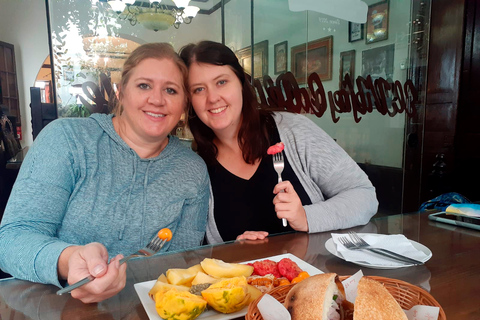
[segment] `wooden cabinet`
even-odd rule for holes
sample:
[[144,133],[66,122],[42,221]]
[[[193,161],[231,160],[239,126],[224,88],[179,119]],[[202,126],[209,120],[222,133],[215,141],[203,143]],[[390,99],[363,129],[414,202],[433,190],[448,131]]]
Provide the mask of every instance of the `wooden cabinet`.
[[0,102],[6,110],[3,111],[10,116],[16,117],[18,125],[20,121],[19,99],[17,81],[14,49],[13,45],[0,41],[0,80],[1,85],[0,94]]

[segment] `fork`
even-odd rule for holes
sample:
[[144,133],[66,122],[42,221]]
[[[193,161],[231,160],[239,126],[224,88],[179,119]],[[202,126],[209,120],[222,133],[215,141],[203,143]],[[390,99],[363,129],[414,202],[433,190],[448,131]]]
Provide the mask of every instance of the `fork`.
[[[284,164],[283,152],[282,151],[273,155],[273,162],[274,168],[278,175],[278,183],[282,182],[282,178],[281,175],[283,171],[285,165]],[[282,218],[282,222],[284,227],[288,226],[287,225],[287,220],[284,218]],[[284,192],[282,189],[280,192]]]
[[[365,250],[370,251],[389,258],[395,260],[405,263],[407,263],[411,264],[412,262],[407,260],[393,255],[389,255],[389,254],[379,250],[375,248],[364,247],[360,247],[345,237],[338,237],[339,240],[347,249],[352,250]],[[421,262],[417,262],[419,263],[415,263],[415,265],[422,264],[424,264]]]
[[354,232],[350,231],[348,233],[351,239],[356,246],[360,248],[372,248],[386,253],[409,262],[415,265],[423,265],[424,263],[420,261],[401,255],[389,250],[381,248],[374,248],[368,243]]
[[[149,257],[153,255],[159,251],[169,239],[163,239],[159,238],[158,233],[145,247],[132,254],[129,255],[123,258],[119,261],[120,265],[121,265],[129,260],[134,257]],[[85,284],[90,282],[96,278],[90,275],[77,282],[57,291],[57,295],[61,295],[65,293],[69,292]]]

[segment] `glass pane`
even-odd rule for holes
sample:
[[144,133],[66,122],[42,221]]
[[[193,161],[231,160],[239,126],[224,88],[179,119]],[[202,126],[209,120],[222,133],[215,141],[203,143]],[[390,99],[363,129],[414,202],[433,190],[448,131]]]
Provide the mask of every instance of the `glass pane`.
[[224,26],[225,30],[225,44],[234,51],[239,59],[240,64],[244,67],[247,72],[251,75],[251,68],[252,64],[251,57],[252,52],[251,47],[251,9],[250,2],[246,2],[242,0],[233,0],[226,3],[224,7],[225,13],[224,12],[226,22]]
[[16,75],[14,74],[9,74],[7,75],[8,81],[7,79],[8,87],[8,96],[11,98],[17,98],[18,96],[16,81]]
[[[422,13],[415,1],[366,1],[367,22],[363,24],[351,23],[346,15],[341,12],[332,13],[338,7],[332,1],[332,7],[316,6],[314,2],[281,0],[273,1],[254,1],[254,43],[268,41],[268,75],[283,95],[279,97],[269,97],[266,88],[256,87],[262,102],[269,102],[269,107],[285,109],[304,114],[330,135],[365,171],[376,188],[380,204],[380,213],[399,213],[402,209],[402,194],[403,190],[406,135],[413,130],[424,130],[407,123],[422,123],[423,111],[422,101],[415,101],[417,93],[421,98],[426,87],[418,65],[426,65],[426,53],[420,58],[417,43],[411,41],[410,34],[428,33],[424,26],[428,24],[428,3],[422,3]],[[420,164],[420,151],[417,156],[408,160]],[[421,30],[413,22],[420,17],[422,21]],[[423,37],[422,48],[429,47],[424,43],[429,40]],[[288,79],[279,86],[278,81]],[[291,72],[292,78],[285,72]],[[292,90],[289,96],[285,93]]]
[[13,55],[12,49],[7,47],[4,47],[5,63],[5,70],[8,72],[15,72],[15,69]]
[[5,59],[4,48],[6,47],[0,46],[0,70],[2,71],[6,70]]
[[52,34],[54,75],[58,112],[59,117],[86,116],[93,112],[109,112],[110,97],[119,81],[121,69],[126,58],[135,48],[144,43],[153,42],[167,42],[172,44],[176,50],[189,43],[205,39],[221,41],[221,13],[219,1],[191,1],[189,6],[196,6],[201,9],[195,18],[184,17],[171,0],[166,0],[152,4],[148,1],[136,1],[135,5],[127,6],[117,12],[108,2],[92,0],[49,0],[50,16]]
[[7,84],[7,73],[3,72],[0,72],[1,88],[2,96],[7,96],[8,89]]

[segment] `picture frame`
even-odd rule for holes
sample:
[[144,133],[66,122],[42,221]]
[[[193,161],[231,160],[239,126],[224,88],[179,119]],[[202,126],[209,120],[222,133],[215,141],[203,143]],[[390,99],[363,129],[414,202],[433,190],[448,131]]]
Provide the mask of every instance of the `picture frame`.
[[355,78],[355,64],[356,52],[355,50],[351,50],[349,51],[345,51],[340,53],[340,59],[339,80],[339,89],[343,88],[343,87],[342,83],[346,74],[349,74],[353,82]]
[[364,24],[358,23],[349,22],[348,35],[348,41],[351,42],[359,41],[364,39]]
[[254,66],[253,75],[251,68],[252,57],[252,53],[251,46],[241,49],[236,52],[237,57],[241,66],[244,68],[245,72],[252,76],[253,78],[262,80],[264,76],[268,74],[268,40],[264,40],[254,45],[253,56],[254,62]]
[[284,41],[274,45],[274,73],[275,75],[279,74],[284,73],[287,71],[288,61],[288,41]]
[[292,47],[291,52],[291,71],[294,75],[298,84],[305,84],[308,75],[314,72],[317,73],[322,81],[332,80],[332,60],[333,36],[328,36],[313,41]]
[[384,0],[386,1],[379,2],[368,7],[366,27],[366,44],[368,44],[388,39],[389,13],[389,0]]
[[373,81],[381,77],[387,81],[393,79],[394,69],[394,60],[395,44],[394,44],[384,46],[362,51],[362,77],[366,78],[369,74],[371,76]]
[[73,82],[75,77],[74,71],[72,67],[68,66],[63,66],[62,70],[63,72],[64,80],[67,82]]

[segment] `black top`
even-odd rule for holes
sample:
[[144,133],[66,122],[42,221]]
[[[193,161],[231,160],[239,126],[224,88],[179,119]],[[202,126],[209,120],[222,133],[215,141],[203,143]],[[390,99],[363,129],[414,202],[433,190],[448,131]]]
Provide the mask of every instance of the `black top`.
[[[273,203],[273,190],[279,179],[274,169],[272,156],[266,155],[261,161],[254,175],[248,180],[238,177],[227,170],[218,162],[208,167],[214,198],[214,214],[217,227],[224,241],[235,240],[237,236],[247,231],[266,231],[271,234],[294,230],[289,226],[283,227],[281,219],[277,218]],[[303,205],[310,205],[311,201],[292,169],[284,153],[285,167],[281,178],[291,182]],[[272,145],[280,141],[276,126],[270,129],[270,136]]]

